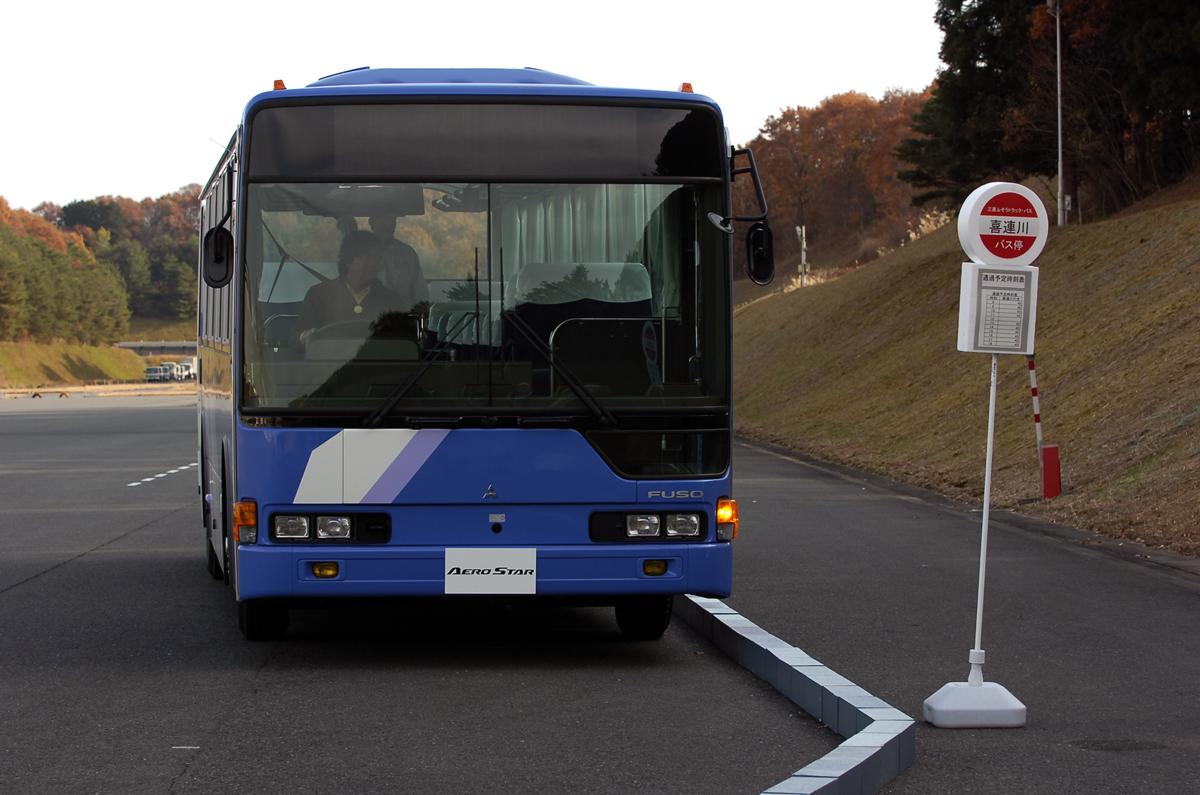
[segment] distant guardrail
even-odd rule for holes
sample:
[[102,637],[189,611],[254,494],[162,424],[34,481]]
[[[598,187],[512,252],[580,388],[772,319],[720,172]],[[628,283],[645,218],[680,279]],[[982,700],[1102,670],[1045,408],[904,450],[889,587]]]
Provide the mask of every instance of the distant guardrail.
[[192,340],[162,341],[146,341],[124,341],[116,343],[116,347],[133,351],[143,356],[154,355],[195,355],[197,349],[196,342]]

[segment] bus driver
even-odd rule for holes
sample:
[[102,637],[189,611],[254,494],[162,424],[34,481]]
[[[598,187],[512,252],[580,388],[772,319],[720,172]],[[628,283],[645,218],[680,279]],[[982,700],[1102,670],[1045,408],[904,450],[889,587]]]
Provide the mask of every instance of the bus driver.
[[315,331],[329,325],[361,320],[364,324],[390,312],[407,312],[411,304],[378,281],[384,246],[383,242],[375,235],[366,231],[353,231],[342,240],[338,256],[338,278],[314,285],[307,292],[297,319],[301,345],[305,344]]

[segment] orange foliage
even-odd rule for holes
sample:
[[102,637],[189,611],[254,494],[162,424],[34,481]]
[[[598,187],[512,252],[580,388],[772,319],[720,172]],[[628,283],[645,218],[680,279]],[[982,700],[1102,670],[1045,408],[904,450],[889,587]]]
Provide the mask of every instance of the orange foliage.
[[12,210],[5,200],[0,196],[0,222],[9,226],[20,236],[39,241],[52,251],[71,255],[71,264],[75,267],[81,267],[86,263],[94,263],[94,257],[81,235],[73,231],[64,231],[37,214],[21,209]]
[[[880,100],[853,91],[827,98],[814,108],[787,108],[766,121],[758,137],[747,145],[754,151],[775,227],[776,254],[783,260],[797,259],[799,246],[794,227],[806,226],[810,260],[828,266],[873,255],[877,249],[898,244],[918,214],[912,205],[912,188],[896,176],[899,166],[894,150],[911,132],[911,117],[924,104],[927,94],[891,90]],[[735,203],[743,213],[754,206],[747,179],[735,184]]]

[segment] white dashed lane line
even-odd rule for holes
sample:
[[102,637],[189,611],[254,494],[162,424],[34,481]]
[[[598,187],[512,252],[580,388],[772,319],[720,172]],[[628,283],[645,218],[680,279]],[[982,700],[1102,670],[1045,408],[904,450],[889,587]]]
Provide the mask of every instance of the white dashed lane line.
[[186,471],[197,466],[197,463],[191,463],[150,476],[134,482],[126,483],[127,487],[134,487],[157,480],[182,471]]

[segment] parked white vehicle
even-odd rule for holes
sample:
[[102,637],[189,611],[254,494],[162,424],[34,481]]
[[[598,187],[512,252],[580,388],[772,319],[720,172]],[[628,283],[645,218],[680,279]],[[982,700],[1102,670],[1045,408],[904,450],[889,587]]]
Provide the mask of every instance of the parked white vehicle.
[[154,365],[146,368],[145,373],[145,378],[147,382],[159,382],[169,380],[168,370],[160,365]]

